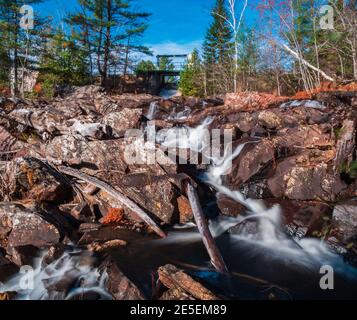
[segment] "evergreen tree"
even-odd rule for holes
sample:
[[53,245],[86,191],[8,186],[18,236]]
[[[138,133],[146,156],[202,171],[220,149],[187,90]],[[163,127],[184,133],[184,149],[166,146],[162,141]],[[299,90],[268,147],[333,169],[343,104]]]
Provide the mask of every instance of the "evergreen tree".
[[51,96],[56,85],[84,85],[90,83],[89,67],[86,61],[86,53],[76,42],[73,37],[67,36],[61,31],[57,31],[47,45],[46,53],[43,55],[40,67],[40,73],[38,81],[43,83],[43,87],[45,90],[45,94]]
[[152,61],[148,60],[147,61],[143,60],[141,60],[136,67],[135,71],[136,73],[137,74],[141,72],[143,72],[155,70],[157,69],[155,65]]
[[113,69],[117,70],[116,61],[122,62],[125,73],[128,66],[129,55],[130,51],[148,52],[147,48],[135,44],[135,40],[146,30],[147,26],[145,22],[149,14],[147,13],[133,11],[131,8],[131,0],[79,0],[80,4],[80,11],[68,17],[66,21],[74,27],[78,37],[86,48],[88,57],[93,72],[97,71],[101,78],[102,85],[104,85],[108,76]]
[[183,95],[188,96],[192,96],[201,97],[204,95],[203,78],[203,74],[202,76],[203,71],[202,64],[200,59],[198,50],[195,49],[190,56],[188,61],[184,69],[181,74],[180,80],[180,84],[179,88]]
[[158,70],[163,70],[170,71],[175,70],[175,67],[173,63],[173,60],[167,57],[160,57],[159,62]]
[[9,83],[9,77],[11,65],[10,57],[9,57],[7,52],[4,47],[0,47],[0,85],[8,85]]
[[[43,51],[48,34],[49,27],[47,23],[34,14],[34,18],[33,29],[28,28],[24,28],[21,24],[23,17],[21,13],[21,8],[25,3],[21,0],[0,0],[0,28],[1,26],[0,40],[6,57],[10,58],[11,62],[11,74],[13,91],[16,95],[20,88],[23,96],[24,92],[24,79],[26,72],[37,69],[39,58]],[[25,4],[30,6],[41,3],[43,0],[28,0]]]
[[232,33],[225,19],[229,16],[228,15],[225,4],[225,0],[217,0],[216,4],[212,12],[213,21],[208,29],[203,46],[203,54],[206,73],[206,88],[207,94],[212,94],[222,92],[222,87],[221,85],[227,81],[227,77],[230,77],[232,65],[232,56],[233,52]]

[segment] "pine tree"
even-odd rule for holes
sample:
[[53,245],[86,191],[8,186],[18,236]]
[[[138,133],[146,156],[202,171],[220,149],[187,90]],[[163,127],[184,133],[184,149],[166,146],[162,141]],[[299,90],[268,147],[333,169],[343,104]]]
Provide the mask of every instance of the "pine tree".
[[4,47],[1,46],[0,49],[0,86],[2,85],[6,85],[6,87],[9,83],[9,77],[11,66],[11,62],[7,52]]
[[135,70],[136,74],[143,72],[155,70],[157,69],[155,65],[152,61],[148,60],[147,61],[143,60],[141,60],[137,65]]
[[203,71],[202,64],[200,59],[198,50],[195,49],[192,53],[184,69],[181,74],[179,88],[183,95],[188,96],[192,96],[201,97],[204,95],[203,78]]
[[147,26],[145,22],[149,14],[147,13],[133,11],[131,7],[131,0],[79,0],[81,11],[69,16],[66,20],[75,30],[79,39],[86,48],[92,71],[98,72],[101,78],[101,83],[103,86],[112,70],[117,70],[117,61],[121,61],[125,74],[128,67],[129,55],[131,51],[148,52],[147,48],[137,45],[134,41],[146,30]]
[[[33,29],[21,27],[20,21],[22,21],[23,17],[20,11],[21,7],[24,5],[24,1],[18,0],[0,0],[0,24],[2,32],[0,34],[0,40],[7,57],[9,57],[11,61],[11,74],[13,91],[16,95],[21,88],[21,94],[24,95],[24,79],[25,75],[28,71],[35,70],[38,65],[39,58],[43,51],[48,34],[47,32],[49,27],[45,21],[34,15]],[[28,0],[25,4],[31,6],[43,2],[42,0]]]
[[175,69],[175,67],[173,63],[173,60],[167,57],[160,57],[159,62],[159,67],[158,65],[159,70],[162,70],[171,71]]
[[72,36],[66,36],[62,30],[58,30],[52,37],[47,46],[46,52],[42,58],[40,68],[40,73],[38,81],[42,83],[42,86],[45,90],[45,95],[52,96],[54,89],[56,85],[84,85],[90,83],[89,67],[86,59],[86,52],[80,47]]
[[213,94],[222,92],[222,83],[227,81],[227,77],[231,74],[233,48],[232,39],[232,33],[225,19],[228,15],[225,5],[225,0],[217,0],[216,4],[212,12],[213,21],[208,30],[205,39],[203,47],[203,54],[206,73],[206,81],[207,85],[206,88],[207,94]]

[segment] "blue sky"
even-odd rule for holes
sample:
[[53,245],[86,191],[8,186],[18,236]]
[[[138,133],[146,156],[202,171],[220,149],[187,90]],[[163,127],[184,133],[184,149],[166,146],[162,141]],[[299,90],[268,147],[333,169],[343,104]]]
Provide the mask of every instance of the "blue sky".
[[[189,53],[195,48],[200,49],[206,30],[211,20],[210,12],[215,3],[215,0],[134,0],[134,7],[152,13],[149,22],[149,27],[142,40],[143,44],[151,47],[155,54],[172,54]],[[36,7],[42,16],[53,16],[58,21],[68,12],[73,11],[76,4],[76,0],[48,0]]]

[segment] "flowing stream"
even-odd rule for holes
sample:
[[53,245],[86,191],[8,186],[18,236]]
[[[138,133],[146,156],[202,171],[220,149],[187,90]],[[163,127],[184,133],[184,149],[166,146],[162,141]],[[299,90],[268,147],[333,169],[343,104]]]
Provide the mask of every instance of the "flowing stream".
[[[210,220],[210,229],[215,237],[231,275],[227,276],[220,275],[213,270],[199,234],[194,224],[176,226],[169,231],[167,239],[153,239],[137,235],[128,243],[129,250],[119,250],[113,254],[123,272],[132,280],[150,297],[152,292],[152,274],[160,266],[171,263],[184,268],[192,274],[205,280],[210,288],[227,298],[258,299],[277,298],[281,299],[338,298],[355,298],[357,293],[357,270],[344,262],[340,255],[332,253],[321,240],[306,238],[299,240],[293,239],[285,234],[281,221],[282,217],[281,209],[278,205],[268,208],[259,200],[245,198],[239,191],[230,189],[224,185],[222,177],[229,172],[231,162],[243,151],[246,144],[241,144],[223,158],[212,158],[212,163],[208,171],[199,178],[212,188],[246,207],[246,215],[235,218],[222,217]],[[62,258],[43,268],[43,259],[39,258],[35,267],[35,290],[23,290],[20,286],[22,274],[17,275],[1,287],[0,291],[18,291],[20,299],[57,299],[72,298],[80,292],[95,292],[103,298],[108,298],[105,288],[106,275],[88,267],[82,257],[88,257],[86,252],[67,252]],[[167,146],[176,146],[180,148],[191,148],[200,153],[206,146],[202,138],[203,132],[214,119],[208,118],[196,128],[183,127],[170,129],[172,134],[157,136],[157,142]],[[50,288],[53,283],[62,278],[81,279],[85,285],[75,285],[73,290],[65,294],[61,293],[51,294]],[[320,280],[323,275],[320,270],[325,264],[334,268],[334,290],[321,290]],[[225,231],[246,220],[256,221],[258,227],[256,233],[231,234]],[[150,106],[148,118],[154,120],[156,104]],[[210,203],[203,203],[204,210],[218,210]],[[267,282],[250,279],[248,276],[266,280]],[[183,130],[187,135],[177,133]]]

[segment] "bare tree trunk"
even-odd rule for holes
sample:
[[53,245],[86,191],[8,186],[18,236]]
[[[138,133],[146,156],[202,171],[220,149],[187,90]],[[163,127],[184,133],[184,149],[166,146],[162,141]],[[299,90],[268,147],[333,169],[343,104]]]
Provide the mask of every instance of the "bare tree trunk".
[[130,43],[130,35],[128,38],[125,54],[124,70],[123,72],[124,80],[125,78],[127,73],[129,57],[129,53],[130,49],[129,51]]
[[111,28],[110,23],[112,20],[111,4],[111,0],[107,0],[107,5],[106,10],[107,8],[106,32],[105,36],[104,53],[103,67],[102,74],[102,81],[101,85],[104,86],[107,79],[108,73],[108,65],[110,52],[111,40]]

